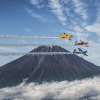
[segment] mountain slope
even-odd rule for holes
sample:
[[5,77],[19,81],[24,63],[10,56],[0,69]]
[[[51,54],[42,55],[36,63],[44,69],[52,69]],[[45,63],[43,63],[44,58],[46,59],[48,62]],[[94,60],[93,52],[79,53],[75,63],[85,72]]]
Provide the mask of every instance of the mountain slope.
[[[23,81],[23,79],[28,78],[27,82],[38,82],[40,83],[44,81],[49,81],[47,82],[54,81],[61,81],[66,80],[71,81],[77,79],[81,79],[95,76],[96,75],[100,74],[100,68],[97,66],[87,61],[82,58],[77,56],[78,55],[70,54],[60,54],[58,55],[25,55],[22,57],[1,67],[0,70],[0,87],[10,86],[17,85]],[[53,47],[47,46],[41,46],[30,52],[68,52],[68,51],[58,46],[51,46]]]

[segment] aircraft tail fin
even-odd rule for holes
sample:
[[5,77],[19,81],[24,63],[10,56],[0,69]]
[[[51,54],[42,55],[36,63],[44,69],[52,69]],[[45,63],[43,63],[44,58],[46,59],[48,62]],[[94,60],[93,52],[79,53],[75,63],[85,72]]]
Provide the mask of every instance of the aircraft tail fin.
[[61,33],[59,37],[62,38],[62,37]]
[[73,53],[76,53],[76,49],[75,50],[74,48]]

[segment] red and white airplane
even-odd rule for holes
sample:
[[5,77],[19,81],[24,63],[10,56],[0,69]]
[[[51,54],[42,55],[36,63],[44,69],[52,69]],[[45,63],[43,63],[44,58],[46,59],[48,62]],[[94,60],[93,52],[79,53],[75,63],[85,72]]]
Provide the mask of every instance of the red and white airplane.
[[76,40],[75,45],[84,45],[85,47],[89,47],[87,46],[88,42],[83,42],[81,39],[79,44]]

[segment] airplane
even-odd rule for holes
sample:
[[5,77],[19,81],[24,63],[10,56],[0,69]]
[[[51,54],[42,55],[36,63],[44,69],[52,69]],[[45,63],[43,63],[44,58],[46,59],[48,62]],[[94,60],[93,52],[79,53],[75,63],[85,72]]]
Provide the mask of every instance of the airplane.
[[78,51],[77,53],[75,48],[73,52],[75,54],[82,54],[86,56],[89,56],[85,53],[87,53],[87,49],[86,51],[83,51],[79,48],[78,47],[79,53]]
[[60,36],[58,37],[63,38],[67,38],[68,40],[72,40],[71,39],[72,36],[68,36],[68,35],[64,33],[63,37],[60,33]]
[[88,42],[83,42],[81,39],[79,44],[76,40],[75,45],[84,45],[85,47],[89,47],[87,46]]

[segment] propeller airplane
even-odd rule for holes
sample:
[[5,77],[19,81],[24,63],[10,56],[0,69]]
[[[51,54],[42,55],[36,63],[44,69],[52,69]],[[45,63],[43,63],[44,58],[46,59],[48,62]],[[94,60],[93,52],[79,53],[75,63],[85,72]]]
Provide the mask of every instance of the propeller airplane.
[[75,45],[84,45],[85,47],[89,47],[87,46],[88,42],[83,42],[81,39],[79,44],[76,40]]
[[71,39],[72,36],[68,36],[68,35],[64,33],[64,35],[59,34],[61,35],[58,37],[63,38],[67,38],[68,40],[72,40]]
[[79,53],[78,51],[77,53],[75,48],[73,52],[75,54],[82,54],[86,56],[89,56],[85,53],[87,53],[87,49],[86,51],[84,51],[79,48],[78,47]]

